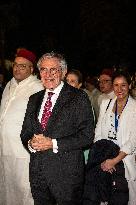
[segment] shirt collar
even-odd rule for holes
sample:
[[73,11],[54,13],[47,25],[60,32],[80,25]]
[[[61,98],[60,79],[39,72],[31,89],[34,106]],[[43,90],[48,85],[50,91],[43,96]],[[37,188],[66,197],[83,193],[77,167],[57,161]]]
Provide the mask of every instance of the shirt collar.
[[61,83],[52,91],[48,89],[46,89],[46,92],[53,92],[55,94],[59,94],[64,84],[64,82],[62,80]]
[[13,76],[13,81],[16,85],[20,85],[26,83],[24,82],[30,81],[28,80],[32,78],[32,74],[23,80],[19,82],[17,82],[17,81]]

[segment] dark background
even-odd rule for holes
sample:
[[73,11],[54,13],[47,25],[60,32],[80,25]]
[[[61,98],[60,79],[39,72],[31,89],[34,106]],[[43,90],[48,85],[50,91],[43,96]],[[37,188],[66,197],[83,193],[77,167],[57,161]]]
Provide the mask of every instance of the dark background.
[[111,0],[113,1],[105,0],[84,0],[76,1],[78,0],[68,1],[67,0],[47,1],[13,0],[11,1],[1,0],[0,5],[0,52],[1,58],[11,58],[13,57],[17,47],[25,47],[34,51],[37,55],[38,58],[44,53],[52,50],[60,52],[64,54],[67,60],[69,68],[73,68],[81,70],[85,74],[89,73],[94,74],[98,74],[103,67],[109,67],[121,65],[129,67],[130,72],[135,72],[136,60],[135,33],[136,25],[134,6],[131,0]]

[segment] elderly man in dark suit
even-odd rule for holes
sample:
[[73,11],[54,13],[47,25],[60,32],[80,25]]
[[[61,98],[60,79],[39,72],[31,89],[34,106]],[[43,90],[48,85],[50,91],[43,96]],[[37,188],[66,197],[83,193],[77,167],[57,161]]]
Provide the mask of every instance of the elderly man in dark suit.
[[39,60],[37,65],[39,69],[41,77],[45,90],[31,96],[29,100],[21,134],[22,144],[31,152],[30,167],[30,181],[32,193],[34,199],[35,205],[80,205],[82,197],[84,178],[84,160],[83,149],[91,145],[94,136],[93,121],[93,114],[88,97],[84,91],[75,88],[62,81],[63,78],[67,71],[67,65],[65,60],[62,55],[52,52],[43,55]]

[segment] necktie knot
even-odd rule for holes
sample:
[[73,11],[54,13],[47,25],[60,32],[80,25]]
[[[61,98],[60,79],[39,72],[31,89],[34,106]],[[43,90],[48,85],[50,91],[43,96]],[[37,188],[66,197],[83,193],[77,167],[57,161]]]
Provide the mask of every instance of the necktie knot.
[[52,97],[54,93],[52,92],[48,92],[48,98],[52,99],[50,98]]

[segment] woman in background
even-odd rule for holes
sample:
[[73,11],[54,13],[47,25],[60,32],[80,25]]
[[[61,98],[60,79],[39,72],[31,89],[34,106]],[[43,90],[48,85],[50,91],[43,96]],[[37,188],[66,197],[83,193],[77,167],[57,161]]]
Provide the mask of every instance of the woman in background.
[[66,75],[66,82],[70,85],[74,87],[79,89],[80,87],[81,89],[83,78],[82,74],[79,70],[73,69],[72,69],[68,71]]

